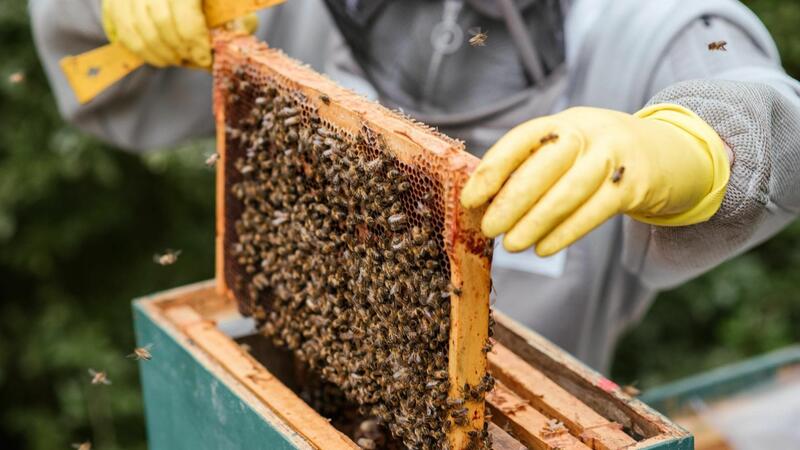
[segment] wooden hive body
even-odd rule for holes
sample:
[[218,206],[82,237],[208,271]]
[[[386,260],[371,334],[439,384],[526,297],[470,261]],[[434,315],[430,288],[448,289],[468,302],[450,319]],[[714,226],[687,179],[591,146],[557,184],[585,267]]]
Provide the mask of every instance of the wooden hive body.
[[[284,373],[286,354],[266,353],[255,347],[268,341],[257,335],[250,336],[252,324],[239,313],[234,300],[217,292],[214,280],[155,294],[134,302],[136,337],[138,346],[152,345],[152,360],[140,362],[148,435],[148,449],[159,450],[317,449],[332,450],[353,450],[359,448],[352,439],[335,428],[329,419],[313,409],[290,386],[296,381]],[[496,350],[489,354],[490,370],[499,381],[499,388],[487,396],[488,407],[494,411],[489,430],[495,450],[549,449],[693,450],[693,437],[641,402],[628,396],[618,387],[539,336],[501,314],[496,314]],[[549,426],[553,418],[562,422],[565,429]]]
[[[328,129],[334,129],[354,146],[367,141],[379,147],[403,173],[408,172],[410,194],[397,202],[406,208],[403,213],[388,217],[408,216],[433,230],[446,258],[450,291],[446,312],[449,322],[446,368],[449,385],[447,396],[454,401],[465,400],[466,422],[452,421],[446,433],[450,449],[467,448],[483,430],[484,420],[483,394],[467,396],[470,391],[486,382],[486,353],[483,349],[488,339],[489,317],[489,260],[490,244],[479,232],[480,210],[463,210],[457,201],[460,188],[478,161],[465,151],[462,144],[340,87],[312,70],[248,37],[217,37],[215,48],[215,112],[217,120],[219,161],[218,166],[217,278],[219,291],[238,300],[243,313],[265,316],[270,312],[269,301],[258,304],[256,295],[245,290],[243,279],[248,279],[232,250],[239,242],[236,221],[242,214],[242,203],[232,193],[232,186],[242,181],[244,146],[231,135],[240,133],[239,129],[233,130],[256,104],[259,93],[267,90],[291,97],[306,119],[311,115]],[[377,305],[375,310],[390,313],[392,308],[406,308],[404,295],[396,295],[388,305]],[[408,207],[424,197],[426,202],[422,207],[432,219],[418,218]],[[391,239],[376,232],[374,238],[362,239],[366,247],[382,245],[380,241]],[[395,240],[411,239],[410,224],[404,231],[393,234]],[[426,285],[406,286],[411,291],[425,290]],[[312,242],[312,252],[319,252],[321,244]],[[365,341],[380,338],[374,334],[363,337]],[[353,254],[345,253],[341,258],[355,258]],[[408,324],[396,323],[389,326],[401,327]],[[321,268],[312,266],[310,273]]]

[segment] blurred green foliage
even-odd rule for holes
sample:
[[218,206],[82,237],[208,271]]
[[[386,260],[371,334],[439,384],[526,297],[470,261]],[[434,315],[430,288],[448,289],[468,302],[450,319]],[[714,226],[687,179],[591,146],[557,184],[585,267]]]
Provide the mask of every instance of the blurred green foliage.
[[[130,300],[137,296],[213,277],[213,172],[204,165],[205,155],[213,150],[211,142],[193,144],[167,152],[157,152],[144,157],[123,153],[83,134],[61,121],[36,55],[29,29],[26,2],[22,0],[0,0],[0,158],[0,447],[8,449],[68,449],[72,443],[90,440],[101,450],[146,448],[137,363],[125,357],[134,349]],[[175,266],[161,267],[153,263],[153,255],[167,248],[184,250]],[[108,371],[111,386],[91,386],[88,368]]]
[[[141,156],[122,153],[75,130],[60,120],[32,43],[24,0],[0,0],[0,141],[0,447],[56,450],[90,438],[100,450],[142,449],[146,446],[136,362],[124,357],[134,349],[129,301],[135,297],[213,276],[213,174],[203,163],[213,144],[207,141]],[[645,387],[800,340],[800,225],[795,225],[759,248],[674,291],[663,294],[641,325],[625,336],[618,354],[613,374],[625,383],[637,380]],[[779,42],[787,70],[800,75],[800,4],[791,0],[759,0],[747,2],[763,18]],[[154,265],[152,256],[168,247],[183,250],[178,263],[168,268]],[[88,368],[108,371],[111,386],[91,386]]]

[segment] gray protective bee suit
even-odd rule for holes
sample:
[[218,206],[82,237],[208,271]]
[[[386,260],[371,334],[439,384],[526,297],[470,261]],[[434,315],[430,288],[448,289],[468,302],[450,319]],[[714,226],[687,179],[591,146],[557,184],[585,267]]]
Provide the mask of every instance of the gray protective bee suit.
[[[673,102],[688,107],[709,123],[734,152],[732,174],[722,208],[708,223],[672,228],[645,225],[620,216],[612,219],[563,252],[544,261],[531,253],[511,255],[497,248],[493,272],[498,307],[598,369],[606,369],[618,335],[646,311],[657,291],[683,282],[764,241],[794,219],[800,205],[800,85],[783,72],[774,43],[757,17],[734,0],[663,0],[644,4],[636,0],[480,0],[326,1],[342,36],[335,32],[329,17],[313,1],[294,0],[262,14],[262,39],[327,72],[342,83],[465,140],[469,148],[479,155],[514,124],[577,104],[634,112],[649,103]],[[31,5],[36,42],[63,115],[81,128],[126,148],[145,149],[167,146],[191,136],[212,134],[209,74],[183,69],[141,69],[87,106],[78,107],[56,63],[63,56],[88,50],[106,42],[100,25],[99,0],[74,0],[68,9],[58,0],[32,0]],[[488,36],[485,47],[468,46],[471,27],[480,27]],[[708,51],[709,42],[726,41],[727,51]]]

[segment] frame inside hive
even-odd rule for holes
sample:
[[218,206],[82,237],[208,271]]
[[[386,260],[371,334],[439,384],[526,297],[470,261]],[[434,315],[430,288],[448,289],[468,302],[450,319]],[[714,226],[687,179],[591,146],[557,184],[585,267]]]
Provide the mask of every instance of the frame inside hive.
[[[417,167],[436,177],[441,184],[444,225],[441,237],[449,258],[450,282],[459,291],[450,296],[450,322],[448,356],[449,398],[464,398],[463,386],[479,386],[487,370],[486,355],[483,349],[488,337],[490,279],[486,240],[479,233],[480,210],[463,210],[458,201],[459,190],[478,160],[465,152],[463,145],[340,87],[331,81],[273,49],[248,37],[217,36],[215,40],[214,99],[218,138],[217,215],[217,280],[219,292],[238,300],[244,313],[249,312],[234,288],[236,269],[231,252],[236,233],[232,223],[240,212],[229,194],[229,188],[237,173],[233,163],[236,157],[226,144],[227,84],[237,67],[245,66],[299,95],[316,111],[320,118],[353,135],[367,133],[378,136],[387,151],[404,164]],[[468,420],[464,426],[453,426],[446,435],[452,449],[466,448],[470,440],[469,433],[482,431],[484,419],[484,402],[467,400]]]

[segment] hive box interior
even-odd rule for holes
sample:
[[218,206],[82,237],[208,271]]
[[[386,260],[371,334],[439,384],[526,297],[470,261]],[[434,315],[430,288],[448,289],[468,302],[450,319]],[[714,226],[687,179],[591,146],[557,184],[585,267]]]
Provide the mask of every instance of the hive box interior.
[[[252,321],[241,316],[235,302],[217,292],[213,280],[154,295],[134,302],[137,343],[141,346],[152,344],[153,360],[140,362],[147,420],[149,447],[154,450],[261,448],[280,449],[286,448],[353,449],[358,448],[353,440],[334,427],[336,420],[319,414],[280,379],[292,364],[286,354],[240,345],[255,339]],[[487,396],[488,408],[492,411],[490,432],[495,449],[665,449],[688,450],[693,448],[692,436],[639,401],[628,396],[618,387],[539,336],[500,313],[496,313],[496,348],[489,356],[489,367],[501,387]],[[558,420],[565,427],[554,426],[553,419]]]

